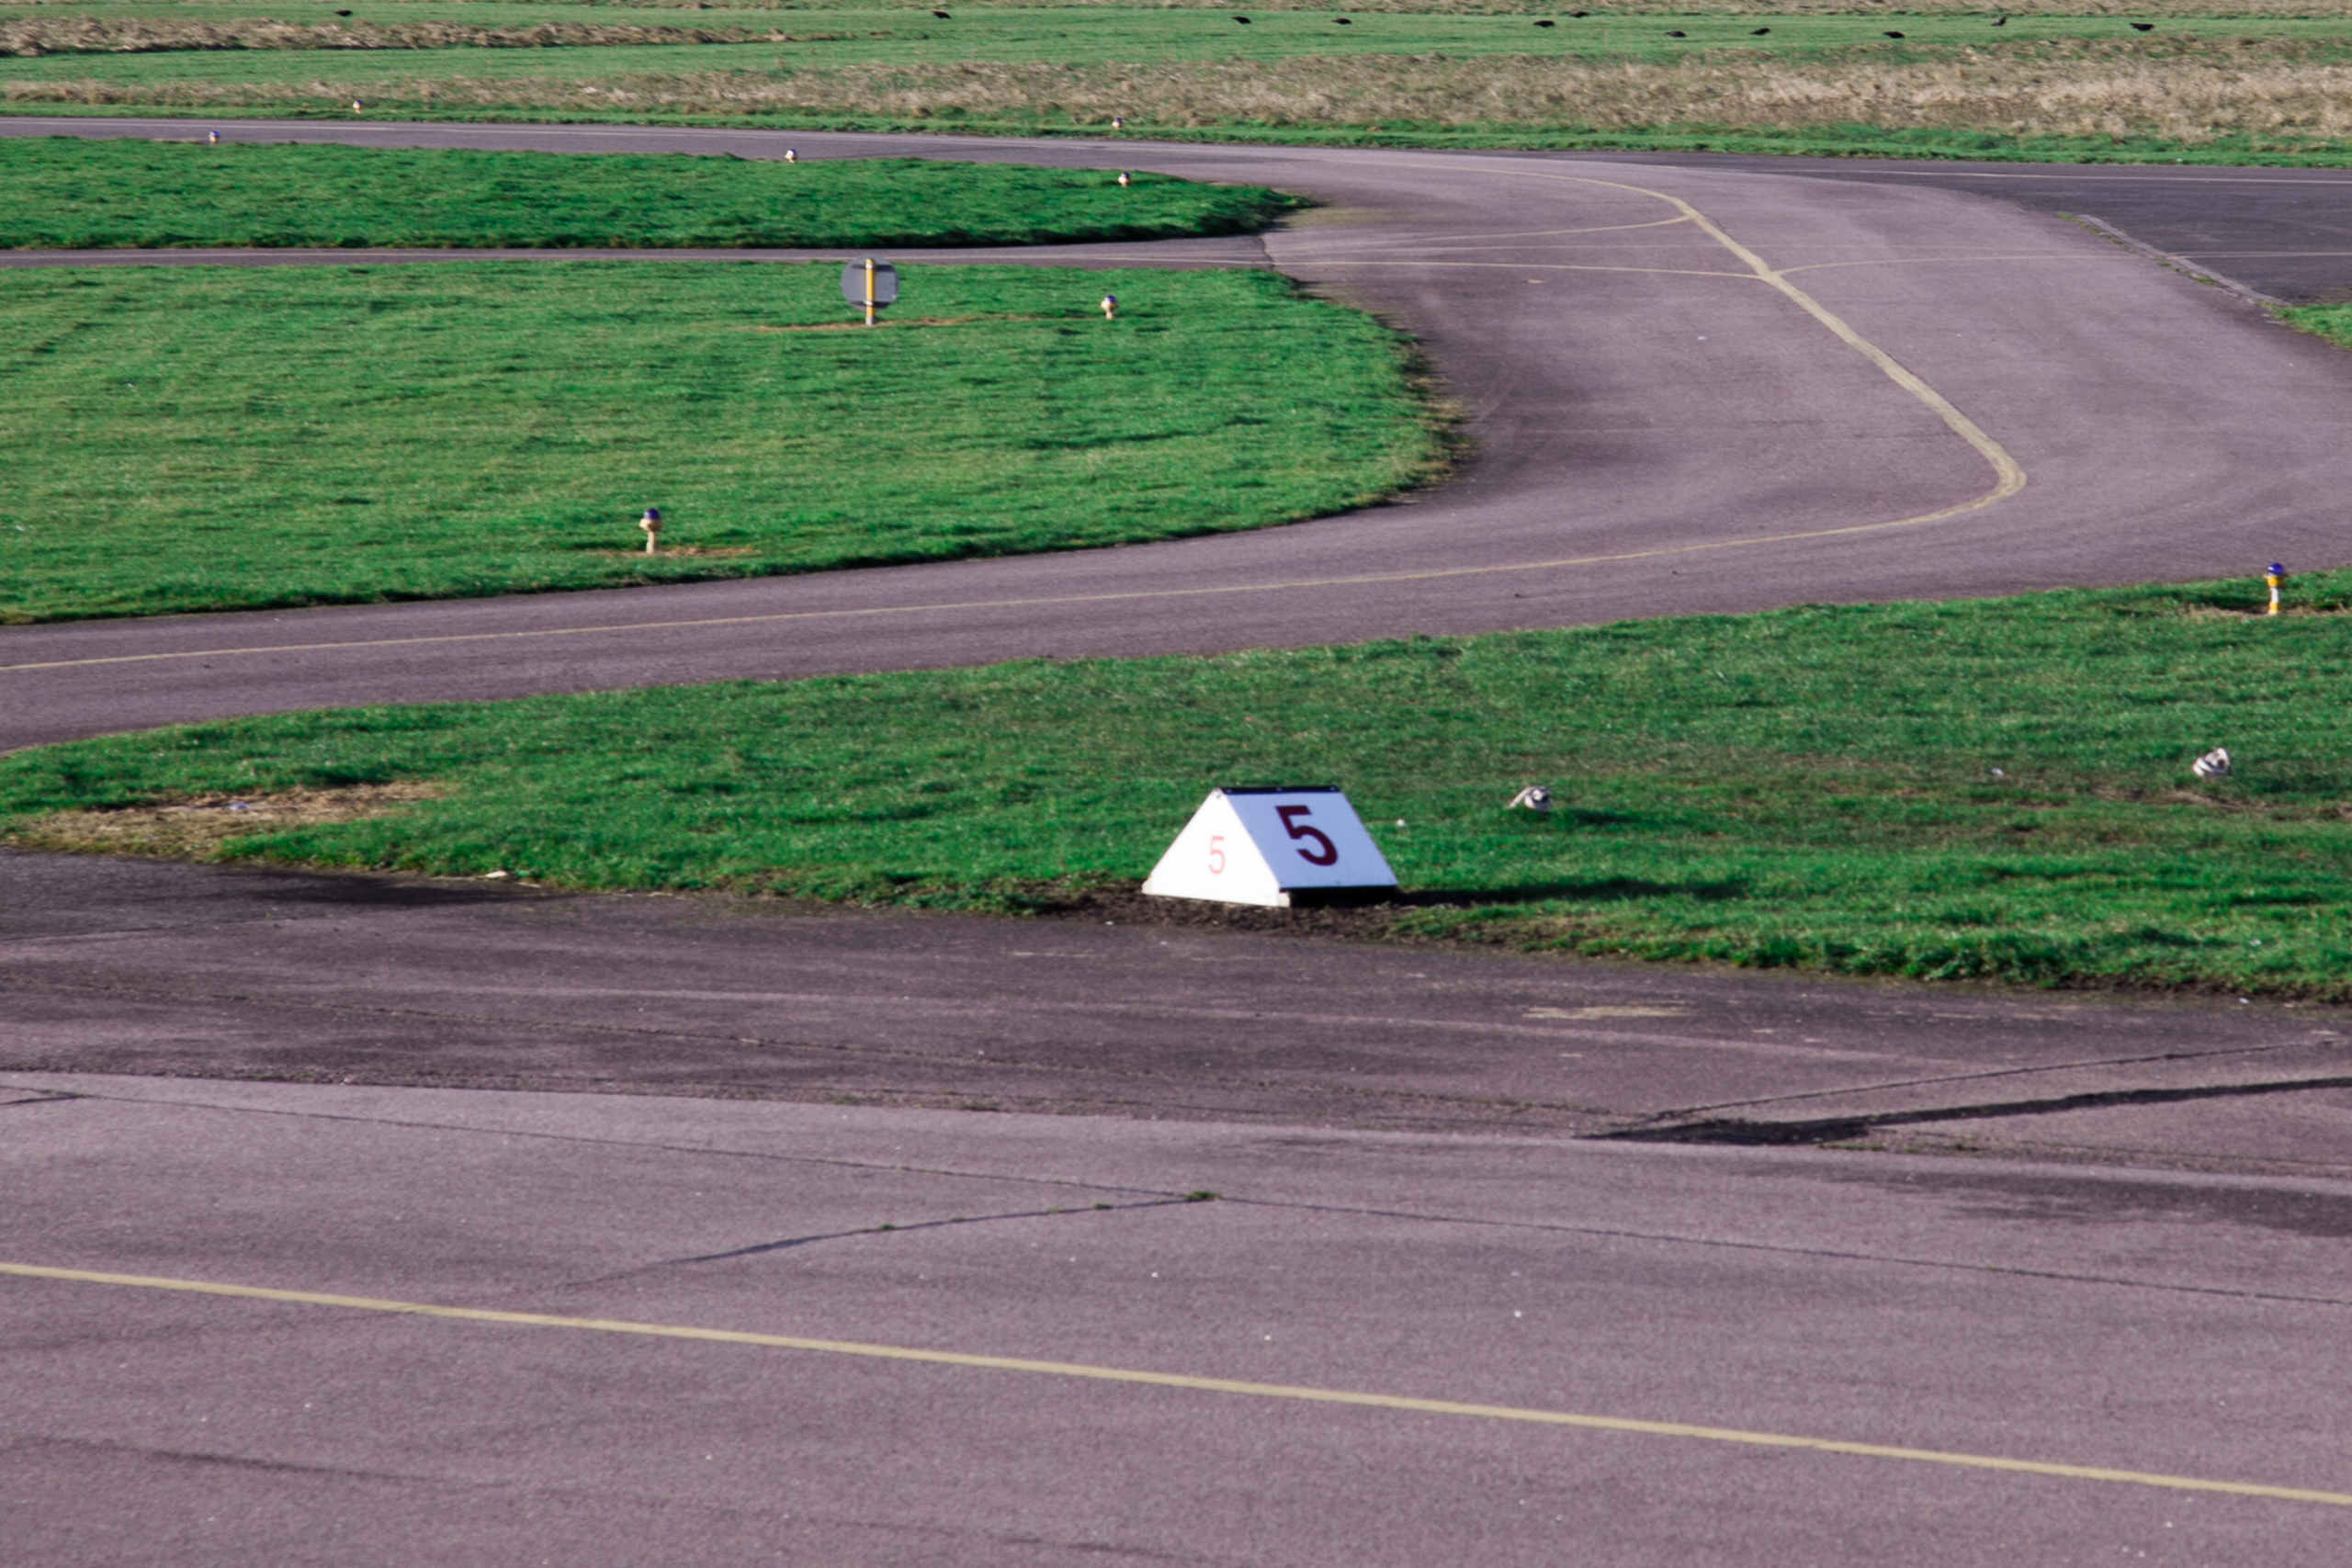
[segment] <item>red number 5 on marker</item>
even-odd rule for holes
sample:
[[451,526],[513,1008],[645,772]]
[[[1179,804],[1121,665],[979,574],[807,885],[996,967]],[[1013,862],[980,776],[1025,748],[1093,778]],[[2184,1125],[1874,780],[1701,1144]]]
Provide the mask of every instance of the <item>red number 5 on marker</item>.
[[1300,857],[1314,865],[1329,867],[1339,858],[1336,845],[1321,831],[1313,826],[1302,826],[1299,819],[1308,816],[1313,808],[1305,805],[1288,805],[1276,807],[1276,812],[1292,840],[1310,840],[1319,846],[1319,853],[1304,846],[1296,850]]
[[1226,856],[1223,848],[1223,835],[1210,837],[1207,859],[1208,869],[1212,874],[1221,874],[1226,867]]

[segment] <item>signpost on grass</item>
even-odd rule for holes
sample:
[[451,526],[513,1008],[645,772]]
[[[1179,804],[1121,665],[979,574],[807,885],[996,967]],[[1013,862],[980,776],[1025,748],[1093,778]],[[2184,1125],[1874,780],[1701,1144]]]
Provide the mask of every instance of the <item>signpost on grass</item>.
[[1141,891],[1148,895],[1273,907],[1316,902],[1379,897],[1395,890],[1396,878],[1343,794],[1333,786],[1217,789],[1212,792],[1157,865]]
[[868,257],[861,263],[852,263],[844,267],[842,284],[843,298],[851,303],[864,306],[865,326],[876,325],[876,311],[895,302],[899,290],[898,275],[893,265]]

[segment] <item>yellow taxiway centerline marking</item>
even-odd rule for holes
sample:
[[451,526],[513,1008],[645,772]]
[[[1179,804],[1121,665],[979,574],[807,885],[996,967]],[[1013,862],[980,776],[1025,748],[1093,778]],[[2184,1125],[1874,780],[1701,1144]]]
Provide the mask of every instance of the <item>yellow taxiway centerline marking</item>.
[[[0,673],[179,660],[513,639],[985,609],[1010,609],[1398,583],[1612,563],[1889,531],[1939,522],[1992,505],[2023,490],[2028,477],[2008,453],[1946,399],[1680,197],[1619,182],[1510,168],[1495,172],[1625,191],[1668,203],[1746,265],[1748,273],[1704,273],[1698,276],[1753,277],[1780,291],[1932,412],[1992,465],[1996,483],[1982,495],[1929,513],[1895,520],[1553,560],[1265,583],[847,609],[790,612],[595,626],[571,626],[287,645],[156,652],[0,665]],[[1532,264],[1532,270],[1654,270],[1573,267]],[[1398,164],[1397,159],[1358,159],[1351,162]]]
[[1947,516],[1992,505],[2021,491],[2028,481],[2024,470],[2006,450],[1937,390],[1871,342],[1687,201],[1667,193],[1619,183],[1546,174],[1535,177],[1567,180],[1635,192],[1670,204],[1750,268],[1755,276],[1790,299],[1933,412],[1989,463],[1997,478],[1994,488],[1975,500],[1943,513]]
[[[1480,235],[1402,236],[1386,240],[1374,239],[1357,243],[1384,246],[1442,245],[1452,243],[1488,243],[1517,239],[1537,239],[1576,234],[1611,232],[1672,226],[1690,221],[1687,218],[1678,217],[1634,223],[1611,224],[1566,229],[1514,231]],[[1303,234],[1312,236],[1313,231],[1286,231],[1285,238],[1296,240]]]
[[788,612],[667,621],[147,653],[0,665],[0,673],[149,661],[558,637],[985,609],[1012,609],[1388,584],[1623,562],[1879,532],[1937,522],[1979,509],[1985,502],[1980,498],[1910,518],[1797,532],[1757,538],[1712,541],[1592,556],[1501,565],[1182,589],[1145,590],[1038,597]]
[[1753,281],[1752,274],[1739,271],[1626,265],[1577,264],[1514,260],[1499,262],[1409,257],[1392,259],[1340,254],[1318,259],[1318,265],[1333,267],[1395,267],[1566,271],[1630,273],[1722,278],[1739,281]]
[[22,1278],[191,1293],[428,1318],[691,1340],[1181,1389],[1200,1392],[1668,1437],[2178,1490],[2352,1506],[2352,1494],[1806,1437],[1676,1422],[1647,1420],[1015,1358],[644,1322],[472,1308],[163,1277],[153,1277],[0,1262],[0,1273]]

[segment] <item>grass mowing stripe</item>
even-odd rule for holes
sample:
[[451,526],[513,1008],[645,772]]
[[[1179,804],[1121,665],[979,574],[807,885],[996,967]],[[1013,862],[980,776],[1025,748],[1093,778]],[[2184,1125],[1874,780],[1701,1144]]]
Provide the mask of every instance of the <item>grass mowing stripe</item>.
[[939,246],[1138,240],[1255,231],[1302,202],[1259,187],[1213,186],[1141,173],[1122,188],[1114,172],[894,159],[786,163],[718,156],[368,148],[315,145],[46,138],[0,138],[0,247],[72,249],[120,246],[698,247]]
[[676,1325],[465,1307],[198,1280],[0,1262],[0,1276],[172,1292],[503,1325],[557,1328],[793,1350],[1246,1396],[1711,1441],[2185,1491],[2352,1506],[2352,1494],[1791,1435],[1686,1423],[1659,1421],[1036,1359]]
[[[226,855],[463,875],[499,871],[583,888],[712,888],[945,908],[1022,910],[1133,889],[1211,784],[1324,779],[1346,786],[1406,886],[1406,899],[1364,919],[1390,936],[1873,974],[2352,998],[2352,719],[2333,691],[2352,629],[2352,573],[2295,581],[2290,615],[2259,617],[2260,583],[2060,593],[1962,604],[1842,607],[1213,658],[1091,661],[266,716],[49,747],[0,759],[0,807],[20,844],[139,846],[135,804],[431,782],[448,793],[365,820],[243,828],[219,812]],[[2199,785],[2187,763],[2216,744],[2238,754],[2233,779]],[[1503,809],[1521,785],[1544,782],[1560,803],[1547,818]]]
[[[1094,546],[1260,526],[1358,505],[1425,478],[1443,450],[1400,339],[1361,313],[1304,298],[1270,272],[1093,272],[1029,267],[911,267],[886,327],[851,327],[835,265],[472,263],[429,266],[0,270],[0,305],[21,333],[0,356],[0,619],[28,620],[517,592],[788,571]],[[647,504],[667,513],[663,556],[646,558],[633,521]],[[1106,289],[1123,300],[1115,322],[1095,309]]]

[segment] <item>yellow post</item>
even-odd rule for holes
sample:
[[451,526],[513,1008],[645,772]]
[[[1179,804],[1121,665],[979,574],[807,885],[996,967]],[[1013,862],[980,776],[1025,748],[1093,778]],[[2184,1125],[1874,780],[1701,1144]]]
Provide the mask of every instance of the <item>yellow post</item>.
[[2281,614],[2281,591],[2287,575],[2282,563],[2270,563],[2265,580],[2270,592],[2266,615],[2276,615]]
[[876,263],[870,256],[865,262],[865,325],[870,327],[876,324]]

